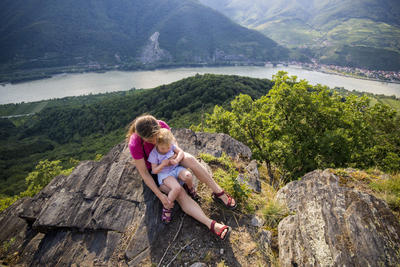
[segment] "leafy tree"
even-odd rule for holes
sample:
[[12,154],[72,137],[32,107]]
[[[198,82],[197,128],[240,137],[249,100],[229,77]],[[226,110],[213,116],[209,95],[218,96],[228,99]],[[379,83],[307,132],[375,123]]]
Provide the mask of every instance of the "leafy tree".
[[289,77],[286,72],[279,72],[274,77],[274,85],[268,94],[255,101],[250,96],[241,94],[231,102],[231,111],[216,105],[213,113],[207,115],[206,124],[206,131],[224,132],[244,143],[252,149],[254,158],[266,163],[272,184],[274,179],[272,169],[273,165],[283,171],[285,176],[292,179],[300,176],[309,171],[319,168],[351,166],[358,167],[378,166],[389,171],[398,170],[400,149],[399,120],[394,110],[381,104],[370,106],[369,99],[365,97],[350,96],[345,99],[320,85],[312,86],[305,80],[298,81],[296,76]]
[[71,173],[73,169],[73,167],[69,169],[63,169],[60,164],[61,160],[51,161],[47,160],[40,161],[38,165],[34,168],[36,169],[30,173],[26,178],[26,182],[28,185],[28,189],[21,195],[28,196],[33,196],[49,183],[53,178],[59,175],[67,175]]
[[[28,186],[27,190],[23,191],[19,195],[15,195],[11,197],[0,198],[0,212],[7,208],[7,207],[11,205],[17,200],[23,197],[32,197],[48,184],[53,178],[59,175],[69,175],[75,167],[72,167],[64,170],[60,164],[61,160],[51,161],[47,160],[40,161],[37,166],[36,164],[35,170],[29,173],[25,180]],[[70,158],[71,164],[76,164],[79,162]]]

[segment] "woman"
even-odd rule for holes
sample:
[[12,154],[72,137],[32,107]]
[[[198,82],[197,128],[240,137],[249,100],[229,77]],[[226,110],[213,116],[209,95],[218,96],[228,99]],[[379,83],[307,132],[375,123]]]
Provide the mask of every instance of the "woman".
[[[160,120],[156,120],[152,115],[142,115],[135,119],[131,124],[128,131],[127,136],[130,151],[137,169],[145,183],[155,194],[161,201],[165,209],[171,209],[174,203],[169,200],[166,194],[169,192],[169,188],[165,185],[158,186],[157,181],[157,176],[151,175],[151,165],[147,160],[149,154],[155,145],[158,132],[161,128],[166,128],[170,130],[169,126],[164,122]],[[179,163],[186,168],[191,169],[198,179],[210,187],[213,192],[213,199],[218,202],[225,205],[227,208],[232,209],[236,208],[236,203],[234,199],[223,191],[221,187],[217,184],[200,163],[191,155],[185,152],[182,161]],[[229,235],[231,228],[208,218],[204,213],[201,208],[184,190],[180,190],[179,194],[176,199],[183,211],[208,227],[211,231],[217,235],[223,240]]]

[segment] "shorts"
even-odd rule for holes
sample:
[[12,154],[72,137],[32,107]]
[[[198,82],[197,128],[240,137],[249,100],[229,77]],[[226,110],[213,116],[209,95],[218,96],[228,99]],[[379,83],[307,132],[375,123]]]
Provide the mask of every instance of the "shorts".
[[178,180],[178,176],[181,171],[186,170],[185,168],[181,166],[178,166],[169,172],[165,173],[159,173],[158,176],[158,181],[159,185],[162,185],[164,179],[170,176],[175,177],[181,185],[183,185],[183,182],[179,180]]

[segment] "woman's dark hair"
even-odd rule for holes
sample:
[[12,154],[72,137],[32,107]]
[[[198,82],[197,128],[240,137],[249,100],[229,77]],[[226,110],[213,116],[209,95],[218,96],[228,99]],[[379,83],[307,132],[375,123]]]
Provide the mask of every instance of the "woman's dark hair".
[[141,138],[150,138],[157,134],[161,127],[160,126],[158,122],[153,116],[149,115],[141,115],[131,122],[126,137],[128,141],[132,134],[134,133],[138,134]]

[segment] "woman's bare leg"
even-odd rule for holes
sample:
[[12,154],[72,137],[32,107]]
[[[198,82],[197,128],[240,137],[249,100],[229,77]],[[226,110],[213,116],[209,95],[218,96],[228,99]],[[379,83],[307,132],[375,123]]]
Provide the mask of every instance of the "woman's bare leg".
[[[183,166],[192,170],[193,172],[200,181],[204,183],[215,193],[219,193],[223,190],[222,189],[215,181],[212,177],[207,171],[200,163],[199,161],[190,154],[185,152],[183,160],[179,163]],[[225,194],[220,197],[224,202],[226,205],[228,202],[228,198]],[[236,202],[233,198],[232,201],[231,205],[234,206]]]
[[[210,229],[212,220],[205,215],[205,214],[197,202],[196,202],[183,190],[181,190],[181,191],[176,199],[176,200],[179,204],[184,212],[192,217],[198,221],[202,223]],[[219,232],[224,225],[219,223],[216,223],[214,227],[216,232]],[[221,238],[223,238],[228,230],[226,230],[221,234]]]

